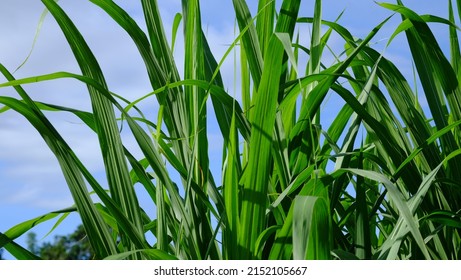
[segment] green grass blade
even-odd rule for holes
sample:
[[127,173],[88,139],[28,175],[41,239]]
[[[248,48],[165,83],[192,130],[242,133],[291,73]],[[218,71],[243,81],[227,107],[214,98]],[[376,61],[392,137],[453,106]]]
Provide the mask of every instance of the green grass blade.
[[257,238],[264,228],[265,220],[266,199],[270,173],[272,136],[275,123],[275,114],[277,102],[278,90],[278,85],[282,70],[280,64],[283,58],[284,52],[283,46],[278,38],[274,35],[270,41],[265,62],[265,68],[258,91],[254,98],[254,111],[250,120],[252,126],[250,144],[249,158],[245,176],[246,180],[244,184],[242,210],[240,221],[241,229],[239,239],[239,246],[245,248],[241,253],[241,258],[246,259],[255,257],[255,243]]
[[[102,153],[111,195],[122,210],[122,211],[135,226],[139,232],[139,236],[142,236],[143,229],[139,211],[139,205],[137,199],[129,173],[126,159],[124,155],[123,148],[113,108],[111,102],[102,96],[97,89],[90,86],[88,88],[92,104],[98,136]],[[101,70],[94,56],[79,31],[59,6],[53,0],[43,0],[43,1],[60,26],[74,54],[83,74],[97,81],[104,87],[106,87],[104,78]],[[136,249],[133,243],[122,234],[122,242],[128,249]]]
[[190,148],[185,140],[190,134],[190,130],[184,96],[181,87],[169,89],[169,84],[180,80],[164,31],[162,20],[156,1],[142,0],[144,14],[151,42],[143,31],[133,19],[121,8],[112,1],[92,0],[92,2],[96,4],[112,17],[128,34],[136,45],[141,56],[145,64],[148,76],[153,88],[157,90],[161,89],[156,96],[161,106],[164,106],[164,115],[163,120],[171,137],[178,140],[172,142],[174,150],[181,163],[186,167],[189,161],[188,155]]
[[[451,60],[451,64],[459,81],[459,79],[461,72],[461,55],[460,44],[456,27],[450,25],[450,48]],[[452,1],[449,1],[449,19],[452,24],[455,25],[456,23],[454,18],[454,14],[453,10]]]
[[[383,4],[381,6],[401,13],[402,17],[409,20],[412,24],[412,28],[406,30],[407,38],[424,91],[432,114],[437,127],[439,130],[448,125],[448,121],[446,117],[447,111],[446,105],[444,99],[446,97],[452,116],[455,121],[461,119],[461,93],[458,81],[454,70],[445,56],[433,34],[423,19],[414,12],[407,8],[401,5]],[[452,134],[447,134],[442,138],[442,142],[445,154],[448,154],[456,150],[457,144]],[[451,170],[460,170],[461,167],[453,160]],[[461,176],[457,171],[454,176]]]
[[[372,251],[370,232],[370,222],[367,201],[366,191],[367,187],[365,183],[365,179],[363,177],[359,176],[356,181],[356,201],[355,201],[357,210],[356,211],[356,238],[355,242],[356,246],[356,256],[360,259],[371,259]],[[358,161],[358,169],[363,169],[363,161],[362,154],[361,152]]]
[[[188,181],[193,180],[206,194],[207,190],[209,162],[208,155],[207,120],[206,100],[208,95],[206,91],[199,87],[193,86],[186,86],[184,90],[190,128],[189,145],[192,149],[190,156],[190,169],[192,176]],[[185,37],[185,79],[194,80],[206,80],[204,45],[204,38],[201,26],[201,18],[199,0],[191,1],[183,2],[183,13],[185,21],[184,29]],[[190,203],[189,207],[196,223],[193,228],[196,232],[198,246],[201,250],[201,254],[200,258],[206,258],[207,245],[212,239],[213,235],[209,221],[206,214],[206,207],[201,203],[205,201],[198,198],[193,190],[187,184],[186,191],[188,194],[186,201]],[[215,259],[217,256],[216,249],[211,251]]]
[[0,248],[4,248],[17,259],[20,260],[39,260],[42,259],[33,254],[18,244],[16,243],[7,236],[4,234],[0,232]]
[[182,21],[182,15],[179,13],[178,12],[175,16],[172,29],[171,49],[171,53],[174,53],[174,49],[175,45],[177,32],[181,21]]
[[[404,227],[405,217],[399,217],[399,219],[394,227],[393,232],[381,247],[380,258],[395,259],[404,236],[410,231],[412,231],[411,226]],[[461,152],[461,150],[457,150],[444,159],[440,164],[425,177],[421,185],[419,186],[418,191],[407,203],[410,211],[414,214],[418,209],[433,183],[434,179],[442,166],[452,159],[459,155]]]
[[[173,56],[173,51],[170,50],[163,26],[162,18],[159,12],[157,1],[145,0],[141,0],[143,10],[150,41],[154,56],[155,56],[146,61],[148,68],[153,64],[157,64],[160,69],[156,70],[165,76],[162,78],[170,77],[171,81],[176,81],[180,80],[179,75]],[[125,13],[118,9],[117,13],[110,13],[114,18],[118,22],[128,31],[139,47],[141,47],[141,43],[145,46],[150,45],[146,42],[142,42],[145,36],[141,30],[137,27],[135,22]],[[176,14],[173,26],[172,49],[174,46],[176,30],[181,19],[181,14]],[[166,80],[162,81],[158,80],[157,83],[152,83],[155,88],[165,85]],[[116,14],[120,15],[124,14],[127,20],[124,20],[115,16]],[[103,4],[100,0],[97,2]],[[142,56],[145,57],[147,53]]]
[[64,141],[54,129],[52,125],[42,116],[32,109],[28,107],[23,103],[12,98],[6,97],[0,97],[0,103],[3,103],[24,116],[37,130],[42,136],[58,160],[75,202],[83,223],[89,236],[91,244],[96,254],[96,258],[102,258],[112,254],[116,253],[115,244],[110,235],[108,230],[101,217],[94,206],[89,195],[78,166],[73,159],[73,153]]
[[258,11],[260,11],[256,21],[256,30],[258,37],[261,49],[261,54],[264,58],[265,51],[268,45],[269,41],[274,29],[275,11],[275,0],[259,0],[258,5]]
[[141,253],[146,256],[147,259],[152,260],[178,260],[177,258],[161,250],[153,249],[146,249],[142,250],[136,250],[122,253],[110,256],[104,259],[105,260],[122,260],[129,259],[130,257],[139,253]]
[[225,230],[223,234],[223,246],[226,259],[238,259],[239,254],[238,243],[237,243],[239,235],[239,211],[240,207],[239,202],[239,179],[241,175],[241,168],[239,159],[238,136],[235,125],[235,118],[233,118],[231,124],[230,138],[228,141],[228,148],[226,160],[226,164],[224,168],[223,196],[226,212],[226,217],[227,221]]
[[[311,42],[311,46],[310,50],[311,50],[310,56],[308,64],[308,69],[306,69],[306,75],[317,74],[320,72],[320,66],[322,54],[321,37],[321,33],[320,35],[321,30],[322,8],[322,0],[315,0],[314,16],[312,30]],[[313,84],[311,89],[308,89],[307,92],[310,92],[315,85]]]
[[243,0],[233,0],[234,8],[236,14],[236,18],[241,32],[246,28],[249,28],[242,37],[241,42],[243,46],[243,51],[245,51],[249,69],[254,83],[255,87],[258,88],[260,83],[263,69],[263,57],[256,29],[253,23],[249,9],[245,1]]
[[343,169],[357,175],[361,176],[380,182],[385,186],[392,201],[398,209],[402,219],[406,224],[415,239],[418,246],[423,253],[426,259],[431,259],[426,247],[418,225],[418,220],[415,219],[410,208],[402,194],[394,184],[384,176],[376,172],[366,170],[352,169]]
[[322,260],[326,260],[331,258],[330,249],[331,251],[330,236],[331,229],[330,222],[330,212],[329,207],[323,198],[310,196],[297,196],[294,201],[293,234],[293,255],[294,259]]

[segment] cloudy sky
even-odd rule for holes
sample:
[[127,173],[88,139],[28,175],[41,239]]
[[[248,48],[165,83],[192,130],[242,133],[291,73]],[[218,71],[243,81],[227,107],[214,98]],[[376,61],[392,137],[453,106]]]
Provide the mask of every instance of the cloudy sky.
[[[0,231],[3,232],[18,223],[45,213],[72,205],[72,201],[56,160],[36,131],[17,113],[10,111],[0,114]],[[106,15],[97,7],[86,0],[60,0],[60,4],[74,21],[92,49],[102,68],[110,89],[128,99],[133,100],[151,91],[142,61],[129,37]],[[39,19],[44,7],[40,1],[22,0],[0,0],[0,62],[11,71],[15,70],[27,56],[31,48]],[[79,73],[78,67],[62,34],[53,18],[48,14],[28,62],[13,75],[18,78],[63,71]],[[347,27],[354,36],[364,38],[374,26],[393,13],[380,7],[373,0],[324,0],[324,19],[335,20],[341,11],[345,12],[339,23]],[[219,60],[235,37],[232,0],[201,0],[203,26],[215,57]],[[103,171],[96,138],[79,120],[69,114],[47,114],[55,125],[88,168],[103,182]],[[60,80],[25,86],[26,91],[36,100],[87,110],[91,110],[88,95],[83,84],[70,80]],[[423,0],[405,0],[405,4],[418,12],[444,16],[448,13],[446,1]],[[406,52],[402,50],[406,40],[401,36],[386,52],[386,56],[392,59],[406,75],[411,75],[411,63]],[[174,16],[181,8],[180,0],[158,0],[166,30],[169,35]],[[395,16],[373,40],[382,50],[386,41],[399,22],[399,18]],[[143,26],[140,4],[132,0],[117,0],[118,4],[125,8],[138,23]],[[227,89],[233,93],[233,62],[231,56],[222,69]],[[78,221],[78,217],[72,217],[56,231],[61,234],[72,231]],[[219,132],[215,124],[210,124],[210,143],[221,143]],[[313,16],[313,1],[305,1],[299,16]],[[183,55],[181,49],[182,38],[178,38],[175,56],[178,65],[182,65]],[[145,103],[140,107],[155,116],[156,105],[153,99]],[[432,25],[434,32],[447,39],[447,31],[444,26]],[[0,96],[18,96],[11,88],[0,88]],[[219,162],[220,145],[216,145],[214,154],[211,146],[211,159]],[[37,229],[40,238],[52,227],[51,223]],[[248,0],[254,14],[258,0]],[[331,43],[340,49],[343,42],[333,38]],[[0,76],[0,83],[5,82],[4,78]],[[307,30],[301,37],[307,38]],[[131,139],[126,139],[129,146]]]

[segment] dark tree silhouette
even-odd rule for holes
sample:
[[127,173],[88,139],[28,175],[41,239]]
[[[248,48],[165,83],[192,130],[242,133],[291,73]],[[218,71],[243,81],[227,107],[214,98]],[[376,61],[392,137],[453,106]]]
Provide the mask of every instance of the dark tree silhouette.
[[40,245],[37,245],[36,236],[34,233],[30,233],[27,240],[28,250],[46,260],[84,260],[93,259],[94,255],[83,226],[81,225],[72,233],[65,236],[56,236],[53,242],[46,242]]

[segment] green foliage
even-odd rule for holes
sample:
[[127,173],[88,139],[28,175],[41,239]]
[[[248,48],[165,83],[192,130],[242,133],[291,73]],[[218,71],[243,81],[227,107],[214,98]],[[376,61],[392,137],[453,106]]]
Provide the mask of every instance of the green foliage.
[[73,233],[63,236],[55,236],[53,242],[46,242],[39,245],[36,239],[36,234],[32,232],[28,233],[27,238],[27,249],[41,258],[45,260],[90,260],[94,258],[94,254],[84,228],[81,224]]
[[[372,47],[371,43],[381,28],[390,24],[387,17],[364,38],[357,39],[338,22],[322,21],[322,0],[315,0],[313,17],[302,17],[301,0],[283,0],[278,12],[274,1],[259,0],[257,13],[252,15],[245,0],[232,0],[239,32],[225,56],[215,60],[202,27],[199,0],[182,0],[182,13],[175,18],[173,36],[178,35],[179,20],[183,19],[184,53],[184,73],[180,76],[170,45],[165,33],[157,1],[141,0],[145,23],[138,23],[125,11],[111,0],[92,0],[96,9],[102,9],[130,36],[144,62],[152,92],[133,102],[121,98],[106,85],[104,74],[85,39],[63,9],[54,0],[42,0],[64,34],[81,69],[81,74],[59,72],[16,80],[10,72],[0,64],[0,70],[7,79],[0,87],[15,87],[18,97],[0,96],[1,112],[12,110],[22,115],[36,128],[58,160],[76,207],[47,214],[20,224],[0,235],[0,246],[19,259],[72,256],[89,257],[89,245],[98,259],[459,259],[461,250],[460,182],[461,124],[460,54],[456,23],[451,1],[447,19],[417,14],[401,4],[378,4],[401,16],[401,22],[386,44],[392,45],[396,35],[406,36],[417,75],[430,108],[423,110],[417,93],[394,63]],[[108,182],[107,191],[86,168],[47,118],[43,111],[68,112],[76,115],[97,135]],[[71,78],[87,85],[92,112],[35,102],[23,88],[24,84]],[[13,241],[39,223],[75,211],[79,213],[89,242],[81,251],[74,246],[83,236],[57,237],[55,243],[27,250]],[[207,121],[212,118],[217,120],[224,141],[221,174],[213,174],[209,166],[220,164],[210,161]],[[238,48],[239,55],[235,64],[240,70],[240,99],[226,92],[220,67],[229,53]],[[322,127],[327,96],[335,94],[345,103],[328,127]],[[449,29],[451,50],[447,56],[429,27],[430,22],[442,23]],[[138,183],[147,191],[158,213],[154,219],[140,207],[134,185]],[[122,123],[128,127],[144,156],[137,158],[125,147],[119,133]],[[132,111],[140,102],[152,102],[160,109],[156,121],[136,116]],[[330,66],[324,63],[332,33],[343,39],[344,47]],[[312,31],[309,39],[301,38],[298,27],[308,24]],[[146,240],[148,231],[156,237],[153,245]],[[209,99],[212,105],[214,114],[206,108]],[[300,58],[300,54],[309,56],[307,62]],[[172,173],[178,173],[181,179],[175,180]],[[98,202],[89,195],[94,192]]]
[[34,254],[38,254],[40,250],[38,247],[36,235],[34,232],[30,232],[27,234],[27,238],[26,242],[27,248],[30,252]]

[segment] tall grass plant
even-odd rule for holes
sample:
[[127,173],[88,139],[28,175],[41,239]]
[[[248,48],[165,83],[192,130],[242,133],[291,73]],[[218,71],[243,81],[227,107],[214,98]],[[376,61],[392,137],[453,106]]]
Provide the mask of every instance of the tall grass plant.
[[[103,11],[134,41],[153,90],[140,99],[129,101],[111,91],[95,56],[77,27],[55,0],[41,0],[64,34],[80,69],[80,73],[58,72],[17,79],[0,63],[0,71],[7,80],[0,87],[13,87],[17,93],[16,97],[0,96],[1,112],[12,110],[26,118],[42,137],[59,162],[75,206],[46,214],[19,224],[0,235],[0,245],[19,260],[40,258],[14,241],[42,222],[75,212],[79,214],[96,257],[101,259],[460,259],[460,233],[461,163],[460,159],[461,91],[459,86],[461,55],[454,6],[460,11],[461,1],[448,1],[447,18],[417,14],[402,3],[378,3],[390,13],[363,38],[355,38],[341,22],[341,15],[336,22],[322,20],[322,0],[311,1],[314,13],[307,17],[301,10],[301,0],[260,0],[254,15],[244,0],[232,0],[239,32],[223,57],[214,57],[202,25],[199,0],[182,0],[182,10],[174,20],[173,39],[166,34],[156,0],[140,0],[145,22],[137,22],[115,2],[108,0],[91,0],[95,8]],[[97,136],[108,184],[99,182],[78,157],[46,115],[45,111],[72,113],[82,120]],[[23,85],[70,78],[86,85],[92,110],[88,112],[55,104],[45,104],[32,99]],[[401,20],[386,45],[391,46],[397,36],[405,36],[422,93],[417,91],[393,62],[372,46],[375,36],[393,17]],[[238,55],[234,65],[238,67],[239,97],[227,92],[220,68],[233,51]],[[221,163],[210,161],[210,145],[207,134],[209,118],[216,119],[223,139]],[[323,107],[329,94],[340,97],[345,103],[328,127],[321,126],[327,113]],[[434,22],[445,26],[449,31],[450,53],[443,52],[429,25]],[[136,184],[142,185],[155,206],[156,216],[151,218],[140,205]],[[137,158],[125,145],[120,134],[121,125],[128,127],[143,156]],[[329,66],[325,64],[332,35],[341,37],[344,47]],[[171,44],[178,36],[183,36],[185,61],[175,61]],[[137,108],[141,102],[152,102],[159,108],[157,118],[149,119]],[[310,38],[305,41],[299,32],[299,26],[310,27]],[[428,101],[429,109],[423,110],[418,99],[422,96]],[[213,173],[210,168],[219,164],[221,172]],[[155,242],[147,241],[147,233],[155,235]],[[206,105],[211,102],[213,111]]]

